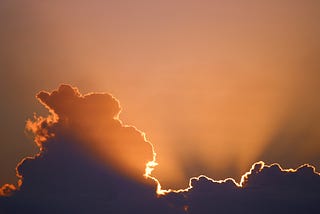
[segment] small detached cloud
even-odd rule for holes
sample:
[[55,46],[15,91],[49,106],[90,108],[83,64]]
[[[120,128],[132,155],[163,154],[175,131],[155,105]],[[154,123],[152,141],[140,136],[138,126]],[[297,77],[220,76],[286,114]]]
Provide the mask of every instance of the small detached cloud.
[[14,195],[12,194],[16,191],[16,187],[12,184],[5,184],[1,187],[0,188],[0,196],[3,196],[8,197],[12,195]]

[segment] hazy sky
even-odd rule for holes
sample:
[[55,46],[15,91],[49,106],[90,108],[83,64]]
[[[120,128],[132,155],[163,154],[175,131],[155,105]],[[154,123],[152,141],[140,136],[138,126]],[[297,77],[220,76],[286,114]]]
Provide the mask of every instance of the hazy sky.
[[155,147],[159,165],[154,173],[166,187],[184,187],[189,177],[204,174],[218,179],[231,176],[237,179],[257,160],[263,160],[268,163],[279,162],[286,167],[295,167],[308,161],[319,167],[320,153],[320,104],[318,92],[320,88],[320,1],[300,1],[127,1],[27,1],[1,0],[0,7],[0,92],[1,103],[0,184],[15,181],[14,168],[21,158],[36,152],[36,148],[24,131],[25,121],[35,113],[48,114],[35,98],[37,91],[55,89],[62,83],[69,83],[80,88],[81,92],[109,92],[119,99],[122,107],[120,118],[125,124],[130,124],[145,132],[147,137]]

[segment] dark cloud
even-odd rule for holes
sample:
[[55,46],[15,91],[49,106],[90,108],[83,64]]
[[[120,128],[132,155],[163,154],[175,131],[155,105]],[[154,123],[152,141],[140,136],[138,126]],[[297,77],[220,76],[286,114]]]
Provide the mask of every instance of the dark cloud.
[[155,213],[170,213],[168,208],[163,200],[157,200],[155,192],[155,185],[146,185],[123,176],[111,169],[89,158],[86,153],[69,144],[74,139],[65,137],[52,139],[47,142],[47,150],[37,157],[24,159],[18,167],[18,172],[22,177],[20,189],[10,197],[0,199],[0,213],[102,213],[139,213],[142,209],[150,213],[156,211]]
[[[152,145],[144,139],[144,134],[132,126],[125,126],[118,118],[121,108],[119,103],[112,95],[104,93],[93,93],[85,95],[81,95],[78,90],[67,85],[61,85],[58,90],[51,93],[45,92],[40,92],[37,96],[41,103],[47,107],[52,113],[50,118],[47,118],[45,123],[41,121],[41,126],[47,125],[49,121],[59,120],[56,126],[48,130],[44,127],[36,128],[36,131],[46,132],[37,135],[46,138],[46,135],[50,135],[53,129],[54,135],[61,132],[64,136],[72,134],[77,140],[78,144],[86,149],[86,151],[96,158],[127,175],[140,179],[145,172],[146,162],[153,161],[154,157]],[[29,122],[28,129],[34,129],[34,126],[39,126],[39,121],[36,123]]]
[[[138,130],[133,127],[125,126],[116,118],[120,110],[119,102],[109,94],[90,94],[83,96],[76,89],[64,84],[59,89],[51,93],[41,92],[36,96],[52,113],[47,117],[35,117],[35,121],[28,121],[27,128],[35,134],[35,140],[41,151],[36,156],[23,159],[17,166],[17,174],[20,179],[17,192],[13,185],[2,186],[1,193],[7,196],[0,198],[0,213],[138,213],[142,210],[149,213],[170,213],[173,208],[166,205],[163,199],[158,199],[156,193],[156,183],[151,179],[146,179],[143,175],[148,161],[153,160],[153,152],[152,147]],[[135,155],[134,163],[130,163]],[[124,159],[127,154],[130,159]]]
[[188,211],[188,213],[195,213],[199,214],[210,213],[216,213],[220,214],[229,213],[318,213],[318,203],[320,199],[319,193],[320,189],[320,178],[319,174],[315,172],[315,168],[309,165],[304,165],[296,170],[284,170],[278,164],[266,165],[262,162],[257,162],[252,167],[250,171],[243,176],[239,184],[232,179],[228,179],[220,181],[215,181],[205,176],[199,176],[190,180],[190,186],[186,191],[178,193],[169,193],[174,195],[179,194],[184,196],[184,206]]
[[192,213],[196,214],[217,213],[318,213],[317,204],[320,199],[320,176],[311,165],[304,165],[295,170],[284,170],[278,164],[266,165],[262,162],[255,163],[249,172],[244,175],[239,183],[232,179],[215,181],[205,176],[191,178],[188,189],[165,191],[165,195],[156,195],[157,180],[143,177],[148,163],[156,160],[152,145],[146,140],[143,133],[133,127],[123,125],[118,116],[121,109],[119,103],[115,98],[108,94],[97,93],[81,95],[77,89],[67,85],[61,85],[59,89],[51,93],[41,91],[36,97],[50,110],[50,115],[46,117],[35,116],[34,120],[27,123],[27,128],[33,133],[40,151],[37,155],[23,159],[17,166],[17,175],[20,180],[17,186],[6,184],[0,190],[0,213],[8,214],[15,213],[149,213]]

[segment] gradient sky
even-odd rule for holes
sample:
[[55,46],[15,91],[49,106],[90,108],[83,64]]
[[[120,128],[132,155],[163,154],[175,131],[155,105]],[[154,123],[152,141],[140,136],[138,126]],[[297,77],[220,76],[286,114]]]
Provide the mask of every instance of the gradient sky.
[[48,114],[33,96],[42,89],[51,91],[61,83],[70,83],[80,88],[83,93],[94,91],[111,93],[120,100],[122,108],[120,119],[127,124],[131,124],[145,132],[147,137],[155,146],[159,165],[154,173],[165,187],[186,187],[189,177],[204,174],[219,179],[232,176],[237,179],[256,161],[278,162],[285,167],[294,167],[309,162],[319,167],[320,153],[320,104],[318,92],[320,88],[320,24],[320,1],[298,1],[179,1],[57,1],[51,2],[31,0],[27,1],[1,0],[0,7],[0,95],[2,101],[0,106],[1,126],[0,163],[0,184],[16,181],[14,168],[20,159],[37,151],[30,136],[26,136],[24,131],[25,121],[35,113]]

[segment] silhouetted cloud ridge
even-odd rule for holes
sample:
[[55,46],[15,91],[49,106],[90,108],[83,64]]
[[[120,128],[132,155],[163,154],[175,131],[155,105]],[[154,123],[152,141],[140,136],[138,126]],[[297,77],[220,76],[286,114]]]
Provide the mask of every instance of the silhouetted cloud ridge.
[[237,182],[232,178],[216,181],[204,175],[191,178],[187,188],[179,190],[162,190],[163,195],[156,195],[156,188],[161,188],[160,184],[157,179],[150,176],[144,177],[148,163],[155,163],[155,154],[153,145],[146,140],[144,133],[132,126],[124,125],[118,116],[121,110],[118,100],[108,93],[94,93],[83,95],[77,89],[67,85],[61,85],[58,89],[50,93],[43,91],[36,95],[40,102],[49,110],[50,114],[46,117],[37,116],[27,122],[27,129],[33,133],[40,152],[33,157],[27,157],[20,162],[17,167],[18,185],[7,184],[0,188],[0,212],[5,214],[18,213],[120,213],[192,213],[196,214],[215,213],[318,213],[318,207],[320,187],[320,176],[313,166],[306,164],[296,169],[284,169],[278,164],[267,165],[262,161],[255,163],[249,171],[243,175],[241,181]]

